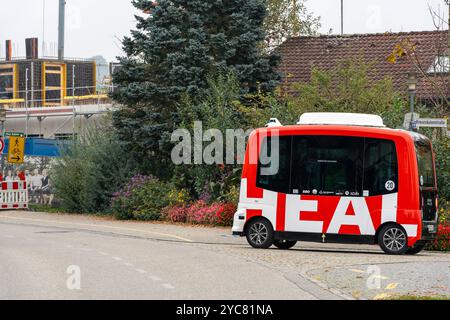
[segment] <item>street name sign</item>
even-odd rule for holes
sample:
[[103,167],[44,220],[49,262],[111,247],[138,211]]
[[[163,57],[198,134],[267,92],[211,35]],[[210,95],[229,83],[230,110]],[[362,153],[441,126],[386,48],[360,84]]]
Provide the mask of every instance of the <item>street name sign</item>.
[[23,164],[24,162],[25,148],[25,138],[23,137],[10,137],[9,139],[9,143],[8,162],[11,164]]
[[5,132],[5,137],[23,137],[25,136],[24,133],[16,132]]
[[424,119],[419,119],[415,121],[415,125],[419,128],[447,128],[448,126],[448,120],[446,119],[440,119],[422,118]]

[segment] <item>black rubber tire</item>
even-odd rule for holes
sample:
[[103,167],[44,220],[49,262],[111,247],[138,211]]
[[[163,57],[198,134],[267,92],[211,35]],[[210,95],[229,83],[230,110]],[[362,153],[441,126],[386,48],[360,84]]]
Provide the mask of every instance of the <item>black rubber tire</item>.
[[427,243],[422,243],[424,244],[419,244],[411,248],[408,248],[408,250],[406,252],[407,255],[414,255],[418,254],[424,250],[427,245]]
[[282,250],[288,250],[294,247],[297,243],[297,241],[281,240],[275,240],[274,243],[275,247]]
[[[380,230],[378,238],[378,243],[383,251],[387,254],[392,255],[404,255],[408,249],[408,238],[406,232],[403,227],[396,224],[390,224],[385,226]],[[386,244],[384,240],[388,241],[394,233],[400,238],[403,243],[398,244],[395,240],[392,249]],[[400,247],[401,244],[404,245]]]
[[[262,218],[258,218],[251,221],[246,228],[245,232],[248,243],[254,248],[259,249],[267,249],[271,247],[274,243],[274,232],[272,224],[266,219]],[[259,229],[259,235],[257,234]]]

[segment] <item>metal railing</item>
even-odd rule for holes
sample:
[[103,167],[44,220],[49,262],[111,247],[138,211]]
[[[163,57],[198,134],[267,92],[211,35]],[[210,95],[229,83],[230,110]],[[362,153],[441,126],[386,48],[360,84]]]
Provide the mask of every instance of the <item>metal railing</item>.
[[[9,109],[24,108],[35,108],[51,106],[51,107],[60,106],[72,106],[76,101],[76,105],[85,105],[96,104],[100,105],[112,103],[109,94],[113,91],[115,87],[111,85],[100,85],[96,86],[75,87],[67,88],[50,89],[28,90],[6,91],[0,92],[0,106],[3,106]],[[57,93],[61,96],[57,98],[42,98],[44,95],[53,94]],[[64,91],[66,95],[63,94]],[[36,96],[40,98],[35,98]]]

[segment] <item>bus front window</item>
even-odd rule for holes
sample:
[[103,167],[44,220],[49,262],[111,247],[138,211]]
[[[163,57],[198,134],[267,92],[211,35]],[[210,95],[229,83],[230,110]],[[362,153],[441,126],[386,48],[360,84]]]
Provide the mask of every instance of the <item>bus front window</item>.
[[430,143],[418,142],[416,144],[417,156],[418,160],[419,172],[420,183],[421,187],[430,188],[435,188],[436,184],[435,177],[435,173],[433,157],[433,152]]

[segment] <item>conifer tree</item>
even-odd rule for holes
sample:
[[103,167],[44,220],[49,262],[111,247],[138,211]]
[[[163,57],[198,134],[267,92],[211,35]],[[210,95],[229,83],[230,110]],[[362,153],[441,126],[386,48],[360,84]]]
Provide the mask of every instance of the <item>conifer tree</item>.
[[265,53],[263,44],[265,33],[263,24],[267,12],[264,0],[161,0],[157,2],[148,0],[133,0],[134,6],[143,12],[143,16],[137,16],[137,29],[132,31],[131,35],[123,40],[124,57],[119,58],[121,66],[114,75],[114,82],[117,87],[114,97],[123,107],[114,114],[114,122],[121,138],[133,152],[150,166],[146,168],[151,173],[158,173],[169,166],[168,150],[164,150],[165,143],[178,122],[176,111],[179,103],[185,93],[194,100],[203,96],[208,90],[208,77],[213,74],[220,73],[224,74],[233,73],[238,80],[243,94],[258,91],[271,91],[279,84],[280,76],[276,69],[279,59],[274,55],[270,56]]

